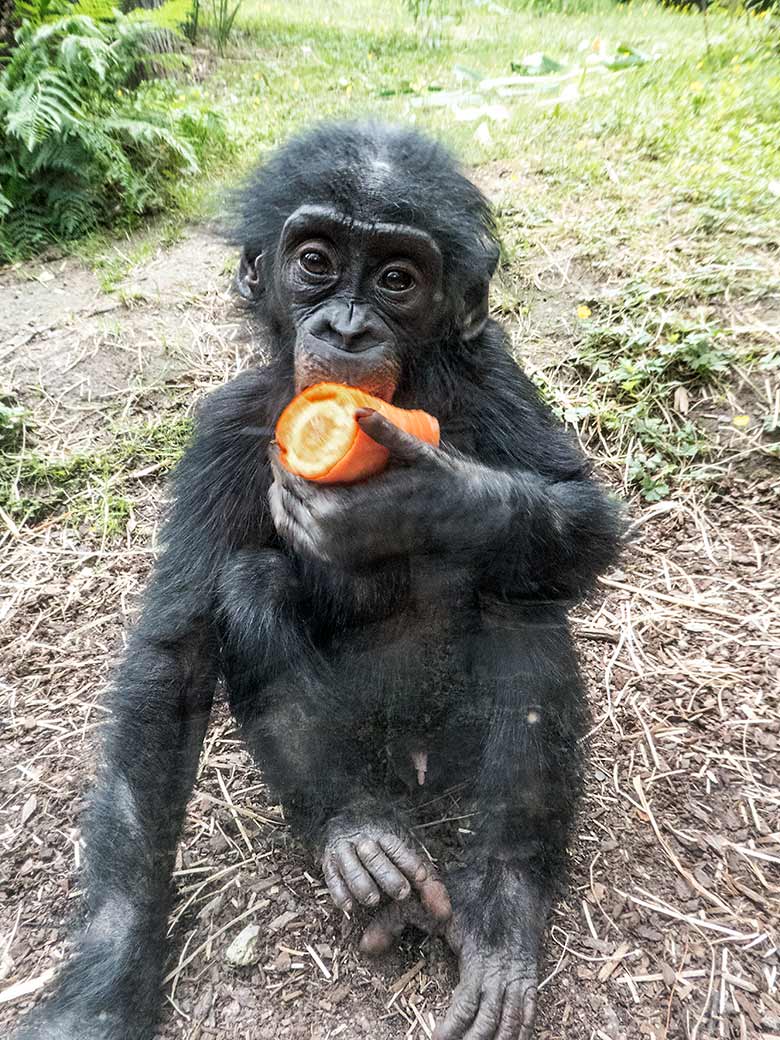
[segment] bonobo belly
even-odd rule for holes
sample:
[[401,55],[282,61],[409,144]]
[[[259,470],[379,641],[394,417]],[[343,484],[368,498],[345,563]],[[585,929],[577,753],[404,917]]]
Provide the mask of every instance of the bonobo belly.
[[[296,757],[299,767],[319,761],[325,769],[344,767],[357,780],[386,783],[426,797],[475,773],[491,715],[492,698],[473,672],[473,640],[479,621],[467,575],[425,563],[406,580],[387,582],[388,596],[375,586],[345,590],[342,576],[331,604],[324,603],[321,583],[315,610],[297,609],[293,625],[261,646],[237,632],[225,631],[223,646],[235,648],[225,658],[225,675],[232,707],[259,762]],[[345,604],[363,607],[345,612]]]

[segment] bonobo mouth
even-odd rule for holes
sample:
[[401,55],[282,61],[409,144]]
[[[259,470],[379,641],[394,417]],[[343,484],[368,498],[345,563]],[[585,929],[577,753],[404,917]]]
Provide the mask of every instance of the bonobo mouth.
[[295,392],[299,393],[320,382],[334,382],[358,388],[391,404],[397,388],[399,373],[397,366],[383,359],[378,364],[376,357],[370,359],[367,355],[331,352],[326,356],[298,349],[295,360]]
[[324,382],[337,383],[359,389],[390,404],[396,390],[395,384],[382,381],[381,377],[373,378],[369,375],[356,378],[333,372],[327,372],[315,378],[310,378],[300,381],[296,378],[296,393],[299,394],[314,385]]
[[303,332],[295,342],[294,359],[295,389],[298,394],[312,385],[322,382],[334,382],[358,388],[390,403],[395,393],[400,377],[400,360],[391,342],[377,342],[372,349],[354,352],[337,348],[326,341],[308,332]]

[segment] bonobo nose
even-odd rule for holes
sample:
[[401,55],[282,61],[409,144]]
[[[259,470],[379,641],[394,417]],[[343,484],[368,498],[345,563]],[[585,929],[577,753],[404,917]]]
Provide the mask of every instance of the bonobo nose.
[[321,311],[312,326],[312,332],[318,337],[337,349],[352,353],[362,352],[379,344],[383,340],[381,324],[377,322],[368,305],[351,302],[341,302],[332,304]]

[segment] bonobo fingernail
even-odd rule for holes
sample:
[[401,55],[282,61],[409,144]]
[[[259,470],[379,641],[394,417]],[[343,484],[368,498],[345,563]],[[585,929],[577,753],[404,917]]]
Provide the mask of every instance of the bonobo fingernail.
[[425,881],[428,877],[428,873],[427,869],[422,865],[417,871],[415,877],[416,881],[421,882]]
[[367,418],[372,416],[375,414],[375,410],[369,408],[361,407],[355,409],[355,418],[358,419]]

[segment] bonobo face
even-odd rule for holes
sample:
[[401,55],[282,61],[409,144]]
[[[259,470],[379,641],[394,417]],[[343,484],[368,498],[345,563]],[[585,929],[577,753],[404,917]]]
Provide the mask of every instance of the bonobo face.
[[303,206],[286,220],[277,251],[273,275],[277,296],[284,303],[295,330],[295,380],[297,393],[318,381],[329,380],[357,386],[390,401],[397,387],[404,360],[411,350],[423,349],[439,323],[443,307],[442,260],[439,248],[427,233],[405,225],[359,222],[330,207]]

